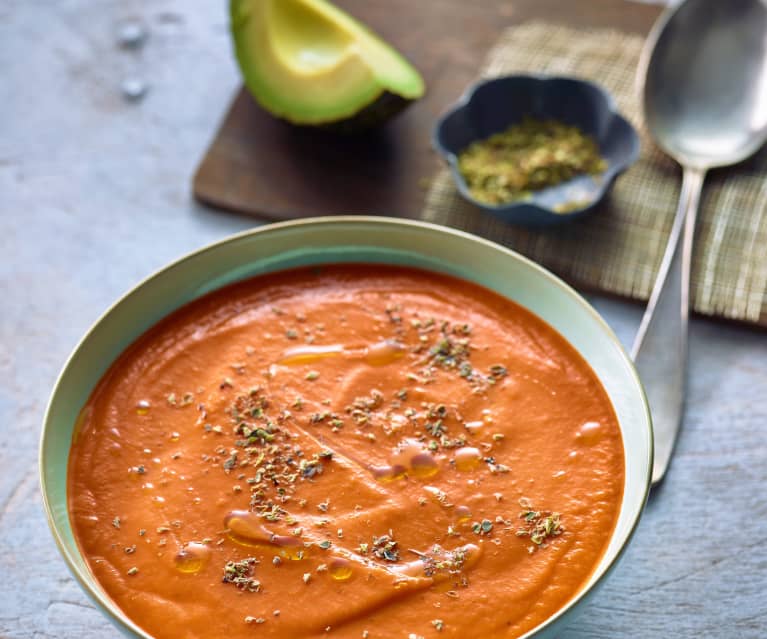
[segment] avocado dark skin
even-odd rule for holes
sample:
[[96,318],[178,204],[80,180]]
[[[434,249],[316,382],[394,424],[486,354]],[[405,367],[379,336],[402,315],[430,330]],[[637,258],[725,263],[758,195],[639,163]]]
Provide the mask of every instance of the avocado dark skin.
[[350,118],[336,122],[320,125],[320,128],[345,135],[351,135],[369,130],[381,125],[396,116],[414,101],[389,92],[384,92],[380,97]]

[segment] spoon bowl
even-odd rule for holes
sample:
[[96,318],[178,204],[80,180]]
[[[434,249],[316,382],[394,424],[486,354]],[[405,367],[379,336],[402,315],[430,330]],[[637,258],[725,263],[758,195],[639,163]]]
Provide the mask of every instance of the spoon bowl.
[[653,30],[645,50],[645,77],[642,95],[646,124],[661,148],[680,163],[701,168],[725,166],[741,161],[755,152],[763,144],[767,130],[767,5],[759,0],[688,0],[675,10],[665,14]]
[[668,466],[682,419],[686,381],[687,335],[691,259],[696,218],[705,174],[708,169],[730,165],[743,160],[758,150],[767,138],[767,0],[686,0],[677,7],[664,13],[651,31],[640,61],[639,85],[647,128],[659,146],[684,167],[679,203],[655,284],[633,346],[632,355],[645,387],[652,413],[655,442],[653,485],[662,479]]

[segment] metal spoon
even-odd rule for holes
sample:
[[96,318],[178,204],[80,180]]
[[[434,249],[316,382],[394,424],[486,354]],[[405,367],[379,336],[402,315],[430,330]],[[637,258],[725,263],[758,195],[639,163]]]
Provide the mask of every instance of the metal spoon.
[[[754,154],[767,138],[767,0],[686,0],[676,8],[666,11],[652,29],[640,59],[639,78],[646,124],[659,146],[684,167],[680,199],[668,243],[654,287],[632,349],[632,355],[646,390],[653,418],[655,442],[655,458],[652,480],[654,485],[663,478],[673,450],[682,417],[686,381],[687,331],[691,258],[696,218],[704,178],[708,169],[734,164]],[[684,238],[680,252],[679,241],[683,228]]]

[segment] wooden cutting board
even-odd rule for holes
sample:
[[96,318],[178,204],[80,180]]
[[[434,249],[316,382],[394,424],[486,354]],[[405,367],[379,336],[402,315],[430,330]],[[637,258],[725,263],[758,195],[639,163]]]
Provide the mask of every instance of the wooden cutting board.
[[629,32],[646,34],[660,12],[660,7],[617,0],[397,0],[337,0],[338,4],[375,30],[410,59],[425,77],[428,94],[386,125],[366,134],[351,136],[287,124],[265,113],[243,89],[238,92],[194,176],[193,195],[204,204],[273,219],[286,219],[335,214],[372,214],[414,217],[422,210],[426,184],[439,165],[431,146],[431,134],[436,119],[476,79],[485,56],[505,27],[534,19],[566,23],[575,26],[612,27]]

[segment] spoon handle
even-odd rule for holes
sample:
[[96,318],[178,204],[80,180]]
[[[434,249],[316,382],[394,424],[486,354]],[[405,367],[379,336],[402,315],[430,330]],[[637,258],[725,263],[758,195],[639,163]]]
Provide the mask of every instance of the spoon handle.
[[[657,484],[663,478],[669,463],[682,419],[686,384],[687,338],[691,259],[696,218],[705,174],[705,169],[685,167],[680,198],[668,242],[652,292],[632,349],[632,356],[646,392],[652,415],[655,450],[652,483]],[[684,228],[683,246],[678,242]]]

